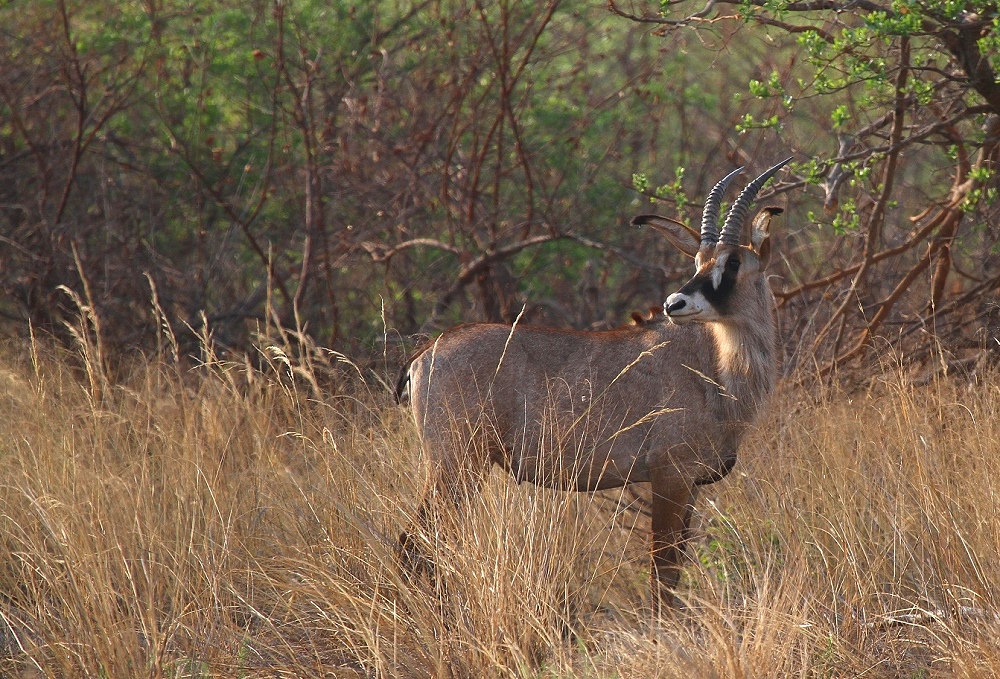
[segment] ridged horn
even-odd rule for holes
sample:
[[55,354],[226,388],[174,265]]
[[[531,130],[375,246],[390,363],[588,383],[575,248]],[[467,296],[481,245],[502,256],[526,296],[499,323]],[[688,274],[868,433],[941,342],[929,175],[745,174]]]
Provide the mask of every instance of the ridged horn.
[[773,175],[794,158],[790,157],[771,167],[750,183],[740,194],[730,209],[723,226],[720,238],[722,243],[737,246],[742,244],[742,227],[747,217],[750,207],[756,198],[758,192]]
[[720,235],[718,228],[718,221],[722,197],[726,189],[735,177],[742,172],[743,167],[739,167],[727,175],[716,184],[707,198],[702,217],[700,242],[702,246],[713,245],[719,241]]

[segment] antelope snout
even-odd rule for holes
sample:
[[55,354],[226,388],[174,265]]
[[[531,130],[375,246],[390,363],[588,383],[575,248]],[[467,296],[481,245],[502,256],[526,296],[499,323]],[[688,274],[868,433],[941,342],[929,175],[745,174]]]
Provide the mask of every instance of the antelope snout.
[[679,292],[670,295],[664,303],[664,313],[670,320],[676,323],[684,323],[700,313],[701,309],[694,299],[688,295]]

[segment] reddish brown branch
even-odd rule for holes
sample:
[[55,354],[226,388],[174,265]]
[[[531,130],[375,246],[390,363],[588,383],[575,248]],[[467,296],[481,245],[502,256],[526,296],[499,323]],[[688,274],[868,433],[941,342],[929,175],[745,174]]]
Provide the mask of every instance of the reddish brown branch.
[[[873,262],[875,251],[881,239],[881,233],[886,206],[893,189],[899,151],[892,151],[887,156],[882,177],[882,187],[874,209],[869,216],[863,252],[863,259],[841,304],[815,338],[813,347],[815,351],[829,331],[854,300],[858,287],[864,279]],[[890,134],[890,147],[897,147],[902,136],[904,127],[907,94],[906,89],[910,48],[909,38],[903,37],[900,41],[900,64],[895,83],[895,96],[892,128]]]

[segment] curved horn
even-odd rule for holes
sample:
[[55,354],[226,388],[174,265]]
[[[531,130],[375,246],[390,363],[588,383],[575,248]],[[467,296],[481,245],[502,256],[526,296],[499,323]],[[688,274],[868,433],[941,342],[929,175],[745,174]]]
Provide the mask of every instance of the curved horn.
[[750,183],[740,194],[730,209],[723,226],[721,237],[723,243],[731,245],[740,245],[742,240],[742,226],[745,221],[751,205],[754,201],[759,191],[768,180],[780,169],[794,158],[790,157],[771,167]]
[[722,196],[730,183],[744,168],[740,167],[727,175],[716,184],[707,198],[703,213],[701,227],[701,245],[713,245],[718,242],[720,235],[718,228],[718,220]]

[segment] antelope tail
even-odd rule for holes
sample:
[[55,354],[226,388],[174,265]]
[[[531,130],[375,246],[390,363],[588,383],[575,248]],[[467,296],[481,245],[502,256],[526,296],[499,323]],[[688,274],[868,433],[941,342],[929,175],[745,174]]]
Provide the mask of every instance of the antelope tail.
[[409,369],[411,361],[408,361],[406,365],[402,368],[401,372],[397,380],[394,392],[396,403],[401,405],[406,403],[409,398],[409,384],[410,380]]

